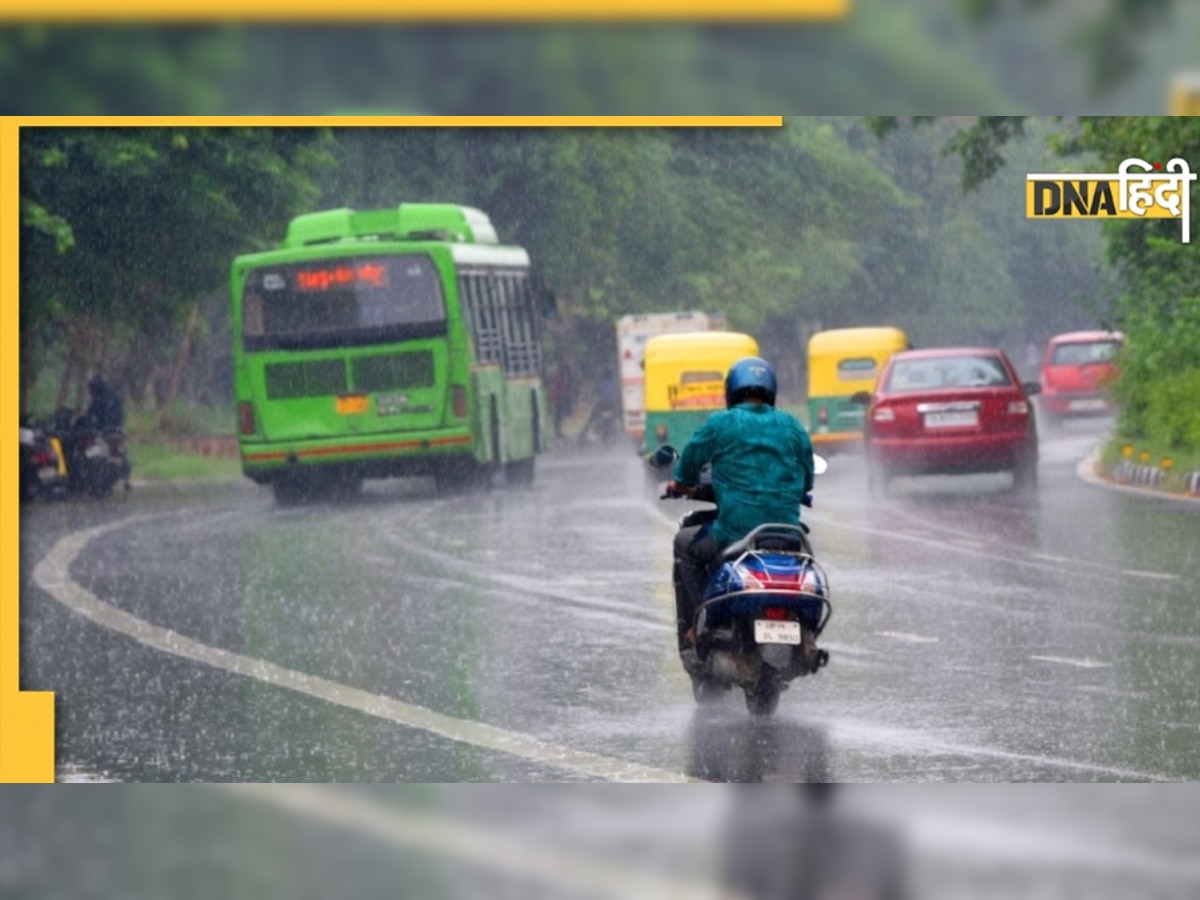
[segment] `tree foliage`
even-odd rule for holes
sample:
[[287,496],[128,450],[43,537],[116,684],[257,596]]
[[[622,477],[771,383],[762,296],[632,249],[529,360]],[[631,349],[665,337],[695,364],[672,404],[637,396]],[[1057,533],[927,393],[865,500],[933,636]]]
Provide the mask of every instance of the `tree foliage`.
[[[121,368],[131,380],[150,369],[174,348],[173,333],[191,302],[222,286],[230,255],[278,235],[288,217],[311,206],[318,194],[313,174],[329,161],[326,133],[316,130],[173,128],[30,128],[22,129],[20,150],[22,383],[26,387],[46,360],[40,351],[51,350],[66,355],[67,373],[80,380],[88,367]],[[71,399],[60,390],[60,402]]]
[[[781,129],[432,129],[336,128],[314,132],[271,129],[28,129],[22,142],[22,341],[30,377],[46,359],[68,358],[77,379],[89,365],[103,364],[138,401],[188,340],[199,349],[191,371],[210,382],[192,397],[221,394],[211,375],[228,353],[226,275],[233,255],[274,244],[295,212],[339,206],[370,208],[411,201],[459,202],[486,210],[506,242],[524,245],[561,300],[555,347],[585,372],[601,373],[613,363],[613,322],[626,313],[690,308],[724,312],[732,328],[752,332],[780,367],[786,390],[802,388],[805,339],[814,329],[865,324],[899,324],[920,344],[979,341],[1017,347],[1082,320],[1081,299],[1097,295],[1098,233],[1085,227],[1032,233],[1015,201],[1022,191],[999,175],[966,196],[958,189],[963,167],[942,149],[970,123],[942,120],[920,130],[898,129],[878,142],[859,118],[789,117]],[[1046,123],[1028,140],[1016,126],[999,132],[1029,166],[1044,167]]]
[[[1194,401],[1200,382],[1200,261],[1191,245],[1180,241],[1180,223],[1173,219],[1127,219],[1104,222],[1106,256],[1121,287],[1095,324],[1122,329],[1128,338],[1115,388],[1122,402],[1120,428],[1127,438],[1150,441],[1168,451],[1200,451],[1200,406]],[[1099,172],[1114,172],[1127,157],[1162,162],[1178,157],[1192,164],[1200,160],[1200,122],[1188,117],[1083,117],[1059,122],[1062,127],[1046,136],[1057,155],[1085,161]],[[945,144],[947,154],[962,153],[965,146],[984,148],[964,157],[964,189],[977,190],[998,172],[1014,138],[1028,123],[1002,126],[983,118],[969,126],[970,139]],[[870,122],[875,134],[886,135],[899,130],[896,118],[881,118]],[[976,166],[977,159],[992,161]],[[1198,195],[1193,184],[1192,200]]]

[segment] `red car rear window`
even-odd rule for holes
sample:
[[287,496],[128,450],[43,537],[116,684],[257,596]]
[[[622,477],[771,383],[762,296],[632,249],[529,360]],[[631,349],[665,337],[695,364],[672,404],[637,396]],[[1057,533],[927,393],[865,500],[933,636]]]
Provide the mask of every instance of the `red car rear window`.
[[1103,341],[1062,343],[1054,346],[1052,350],[1049,364],[1053,366],[1080,365],[1091,363],[1109,362],[1113,359],[1120,348],[1120,342],[1111,340]]
[[961,356],[904,360],[894,360],[885,391],[896,393],[912,392],[963,387],[989,387],[1010,385],[1012,381],[1003,363],[998,357],[987,355]]

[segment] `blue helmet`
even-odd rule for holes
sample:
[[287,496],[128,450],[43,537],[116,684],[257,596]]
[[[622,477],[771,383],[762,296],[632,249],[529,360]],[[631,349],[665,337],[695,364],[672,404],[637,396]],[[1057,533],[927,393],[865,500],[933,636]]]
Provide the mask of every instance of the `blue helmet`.
[[752,397],[759,399],[771,406],[775,406],[777,387],[776,377],[770,365],[763,359],[756,357],[746,357],[736,362],[730,369],[725,380],[726,406],[730,408]]

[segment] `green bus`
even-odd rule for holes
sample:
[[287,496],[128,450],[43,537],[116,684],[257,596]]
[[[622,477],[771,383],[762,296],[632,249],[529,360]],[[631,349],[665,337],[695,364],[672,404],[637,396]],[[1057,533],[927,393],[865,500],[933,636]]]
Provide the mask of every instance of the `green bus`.
[[236,257],[231,268],[233,358],[242,472],[258,484],[270,484],[279,502],[295,501],[321,488],[358,489],[366,477],[433,476],[441,489],[484,482],[502,471],[511,480],[532,482],[536,455],[549,444],[542,374],[542,317],[554,295],[535,287],[526,250],[501,244],[486,213],[458,205],[406,203],[379,210],[334,209],[295,217],[280,248]]

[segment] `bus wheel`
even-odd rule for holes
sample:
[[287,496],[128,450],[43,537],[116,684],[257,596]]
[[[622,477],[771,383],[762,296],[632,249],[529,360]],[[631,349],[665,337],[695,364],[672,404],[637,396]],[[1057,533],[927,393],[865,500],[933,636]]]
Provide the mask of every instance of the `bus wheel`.
[[272,481],[271,485],[276,503],[280,506],[292,506],[304,503],[310,495],[310,486],[307,479],[288,477],[281,477]]
[[503,484],[506,478],[506,469],[503,459],[501,443],[502,439],[496,397],[492,396],[490,407],[490,431],[492,456],[487,468],[487,486],[491,487]]
[[338,500],[355,498],[361,494],[365,478],[360,476],[347,473],[340,473],[328,481],[328,493],[331,498]]
[[518,484],[525,485],[532,484],[535,479],[535,456],[523,460],[511,461],[505,464],[506,481],[510,484]]
[[440,460],[434,472],[436,489],[439,494],[448,495],[475,490],[486,485],[491,469],[490,465],[478,463],[470,457]]

